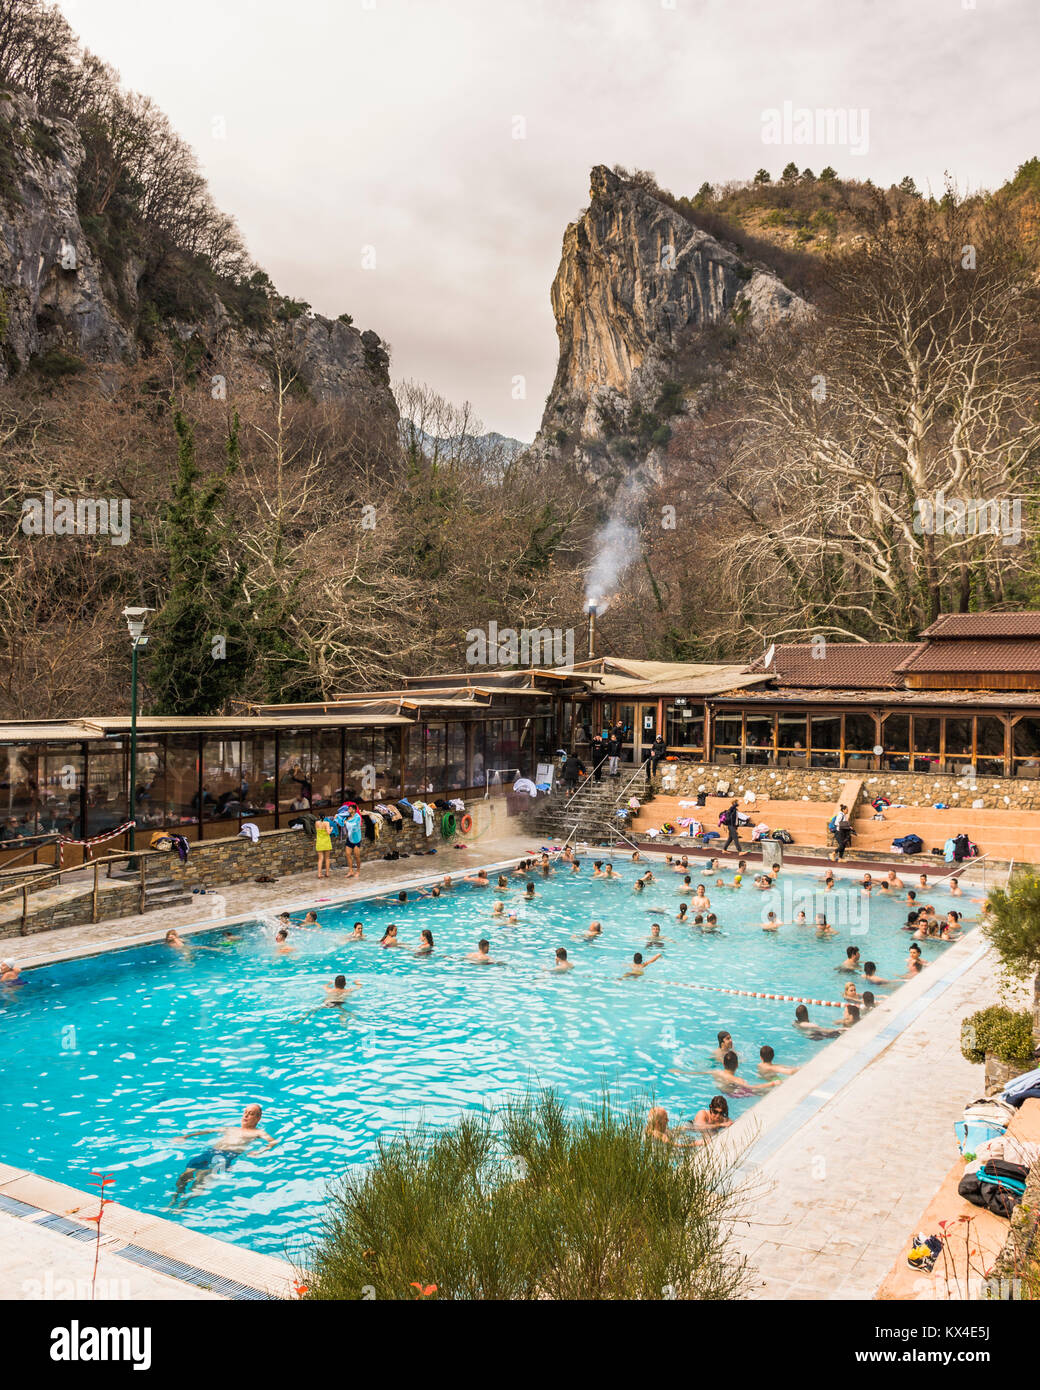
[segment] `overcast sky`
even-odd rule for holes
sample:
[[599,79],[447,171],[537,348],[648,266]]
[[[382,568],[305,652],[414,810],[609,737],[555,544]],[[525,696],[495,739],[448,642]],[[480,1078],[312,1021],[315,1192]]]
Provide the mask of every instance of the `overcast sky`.
[[[530,440],[556,366],[557,343],[548,297],[565,227],[588,202],[588,171],[596,162],[650,168],[673,193],[694,193],[702,182],[749,177],[763,164],[776,176],[787,160],[887,183],[907,174],[941,192],[946,169],[962,187],[995,186],[1040,149],[1036,97],[1038,0],[176,0],[62,0],[61,8],[87,45],[120,71],[124,84],[154,97],[199,156],[218,204],[237,218],[252,254],[285,292],[332,316],[345,311],[391,343],[394,378],[419,377],[456,402],[470,399],[487,428]],[[792,108],[844,108],[868,112],[868,151],[763,144],[763,111]],[[525,398],[513,399],[515,376],[526,380]]]

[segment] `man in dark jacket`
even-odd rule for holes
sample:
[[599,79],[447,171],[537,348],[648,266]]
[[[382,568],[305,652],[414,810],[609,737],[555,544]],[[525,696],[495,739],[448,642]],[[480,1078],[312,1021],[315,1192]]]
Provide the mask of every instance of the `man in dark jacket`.
[[664,739],[662,735],[658,734],[651,748],[651,776],[656,776],[659,763],[667,756],[667,747]]
[[564,785],[569,791],[573,791],[577,786],[579,775],[586,772],[585,765],[576,754],[572,754],[567,757],[562,770],[562,780]]
[[732,842],[738,853],[742,851],[738,831],[738,803],[735,799],[723,814],[722,821],[727,829],[727,838],[722,850],[728,850]]
[[600,736],[593,740],[591,755],[595,780],[598,784],[602,778],[602,767],[607,757],[608,753],[606,741]]

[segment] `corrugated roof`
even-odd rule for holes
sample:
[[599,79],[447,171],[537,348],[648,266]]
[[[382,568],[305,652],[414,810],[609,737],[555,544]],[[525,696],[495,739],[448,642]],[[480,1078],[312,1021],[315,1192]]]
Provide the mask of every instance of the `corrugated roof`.
[[672,695],[706,697],[763,683],[769,679],[768,673],[750,673],[745,666],[734,666],[706,668],[698,675],[647,681],[618,680],[615,684],[609,677],[603,688],[604,692],[623,697],[641,698]]
[[942,615],[921,633],[922,638],[963,639],[1010,638],[1040,638],[1040,611],[1020,611],[1016,612],[956,613]]
[[904,675],[916,673],[1016,673],[1033,674],[1040,673],[1040,640],[1017,640],[1010,638],[973,639],[961,638],[956,640],[930,640],[917,645],[897,669]]
[[815,643],[777,645],[769,667],[764,667],[764,658],[760,658],[747,669],[754,671],[764,671],[775,678],[779,687],[840,689],[844,688],[897,689],[904,683],[897,673],[899,664],[917,650],[917,643],[844,643],[827,640]]
[[[139,734],[210,732],[249,732],[324,727],[396,726],[412,724],[415,720],[394,712],[386,714],[340,714],[318,717],[303,716],[290,719],[249,716],[169,717],[140,716],[136,722]],[[10,721],[0,722],[0,742],[25,742],[98,740],[109,734],[129,733],[131,723],[130,716],[93,717],[53,724]]]

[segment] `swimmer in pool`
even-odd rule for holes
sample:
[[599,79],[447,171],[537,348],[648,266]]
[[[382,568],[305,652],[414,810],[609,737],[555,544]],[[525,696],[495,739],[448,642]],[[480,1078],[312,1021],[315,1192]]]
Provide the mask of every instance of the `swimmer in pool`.
[[877,973],[877,967],[873,961],[866,961],[863,967],[863,973],[866,982],[875,988],[888,986],[897,983],[879,976]]
[[360,921],[354,923],[351,934],[346,938],[343,944],[356,941],[360,941],[364,939],[363,934],[363,925]]
[[674,1130],[669,1127],[667,1110],[659,1106],[654,1106],[649,1112],[645,1133],[646,1137],[652,1141],[676,1148],[696,1147],[704,1143],[701,1139],[679,1137],[683,1132],[689,1130],[693,1126],[680,1126]]
[[284,927],[276,933],[275,940],[275,944],[276,953],[280,955],[286,955],[294,952],[295,948],[288,944],[288,932]]
[[555,950],[555,963],[553,967],[549,968],[550,973],[564,973],[573,969],[573,963],[568,960],[566,948],[560,947]]
[[820,1040],[832,1038],[839,1036],[839,1029],[818,1025],[811,1022],[806,1005],[797,1005],[794,1026],[814,1040]]
[[495,902],[493,910],[491,914],[494,917],[505,916],[505,904],[500,900]]
[[465,958],[467,962],[474,963],[487,964],[498,963],[492,961],[490,955],[490,942],[486,939],[481,939],[478,943],[477,950],[468,954]]
[[950,879],[949,890],[950,895],[958,897],[963,896],[963,891],[961,888],[958,875],[955,875]]
[[[179,935],[175,930],[172,929],[166,933],[165,940],[165,944],[178,951],[191,953],[188,945]],[[2,975],[0,975],[0,980],[2,980]]]
[[775,1051],[771,1046],[763,1045],[760,1049],[760,1059],[757,1069],[760,1075],[765,1077],[793,1075],[799,1068],[780,1065],[775,1062]]
[[429,929],[422,929],[421,934],[421,944],[414,950],[414,954],[423,956],[431,954],[434,948],[434,941],[432,933]]
[[[20,970],[12,962],[6,961],[0,961],[0,983],[7,984],[15,984],[22,983]],[[185,943],[181,943],[182,947]]]
[[709,934],[717,932],[719,928],[716,915],[713,913],[708,913],[704,923],[701,928],[702,934]]
[[596,920],[590,924],[588,929],[581,939],[588,941],[597,940],[602,934],[602,927],[600,921]]
[[758,1083],[751,1083],[740,1077],[737,1070],[739,1063],[738,1055],[733,1051],[729,1051],[723,1056],[721,1069],[714,1069],[710,1073],[718,1086],[736,1098],[745,1098],[751,1095],[759,1094],[782,1083],[779,1077]]
[[782,924],[777,920],[775,912],[768,911],[765,920],[762,924],[762,931],[777,932]]
[[171,1205],[175,1205],[179,1196],[190,1196],[208,1173],[228,1171],[234,1161],[256,1141],[265,1141],[265,1151],[275,1146],[278,1141],[258,1126],[263,1113],[261,1106],[255,1103],[246,1107],[240,1125],[223,1128],[192,1131],[178,1137],[186,1139],[215,1134],[219,1136],[213,1144],[203,1149],[187,1161],[184,1171],[177,1180],[176,1193]]
[[692,1122],[693,1128],[702,1132],[714,1132],[732,1125],[733,1121],[729,1118],[728,1102],[724,1096],[717,1095],[712,1097],[707,1107],[703,1108],[696,1113]]
[[705,888],[703,884],[698,884],[696,890],[695,894],[690,904],[695,911],[707,911],[711,905],[710,900],[706,894]]
[[645,960],[641,952],[636,952],[633,957],[633,961],[628,971],[626,971],[619,979],[636,978],[641,977],[644,973],[646,968],[661,958],[661,952]]
[[680,904],[676,920],[681,923],[687,922],[689,909],[687,904],[684,902]]
[[380,940],[379,944],[383,949],[403,946],[403,944],[398,938],[398,928],[396,924],[390,923],[387,927],[382,938]]
[[311,1013],[315,1012],[319,1009],[341,1007],[349,995],[361,987],[360,981],[356,980],[349,988],[346,983],[346,977],[341,974],[334,977],[333,983],[325,985],[325,998]]
[[858,947],[850,946],[846,950],[846,959],[835,969],[838,971],[853,972],[859,970],[860,956],[860,951]]
[[468,878],[464,881],[469,882],[481,887],[486,887],[490,886],[487,871],[481,868],[476,875]]
[[661,933],[661,926],[657,923],[652,923],[650,930],[649,938],[646,943],[646,947],[652,947],[663,944],[669,939],[664,938]]

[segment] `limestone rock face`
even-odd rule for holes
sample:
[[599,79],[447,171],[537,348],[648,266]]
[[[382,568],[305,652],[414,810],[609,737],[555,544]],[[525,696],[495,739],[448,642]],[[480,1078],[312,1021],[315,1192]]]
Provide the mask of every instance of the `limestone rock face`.
[[541,445],[551,447],[553,440],[589,441],[603,437],[605,418],[623,426],[633,405],[650,410],[676,356],[700,331],[723,326],[749,326],[756,331],[808,313],[808,305],[771,273],[756,270],[639,183],[597,165],[591,172],[591,205],[564,233],[562,257],[551,291],[560,349],[559,364],[538,437]]
[[237,320],[215,291],[193,289],[198,308],[189,320],[167,317],[156,324],[153,307],[141,302],[146,262],[130,249],[116,262],[110,253],[104,264],[83,225],[78,211],[78,173],[86,155],[74,123],[40,116],[32,100],[22,94],[0,94],[0,383],[29,366],[39,356],[55,350],[94,363],[133,361],[158,339],[193,345],[204,370],[231,371],[254,382],[268,381],[274,349],[288,350],[295,369],[316,400],[345,403],[395,423],[399,414],[389,384],[389,355],[378,335],[310,312],[260,333]]
[[110,307],[101,283],[101,271],[81,227],[77,207],[77,173],[85,154],[78,133],[69,121],[40,119],[32,102],[24,96],[0,97],[1,136],[9,146],[0,181],[0,293],[3,297],[0,328],[4,328],[0,381],[39,353],[63,343],[69,351],[91,360],[114,360],[134,354],[132,339]]

